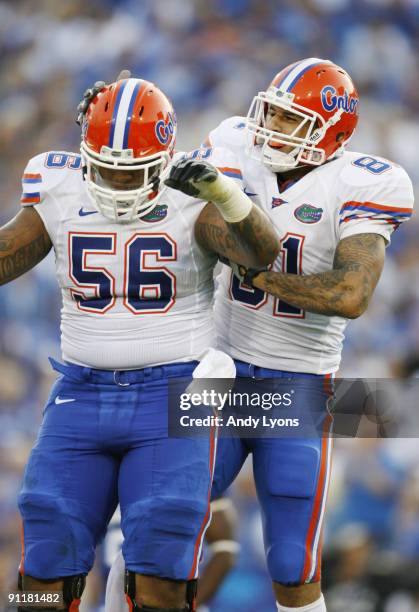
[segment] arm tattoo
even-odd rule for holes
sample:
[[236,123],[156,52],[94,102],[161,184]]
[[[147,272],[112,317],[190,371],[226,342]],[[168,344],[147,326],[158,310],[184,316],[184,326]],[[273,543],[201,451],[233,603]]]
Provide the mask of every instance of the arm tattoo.
[[209,222],[205,223],[201,223],[197,225],[195,234],[198,241],[201,245],[211,245],[211,250],[214,250],[218,254],[223,254],[228,251],[234,251],[240,248],[240,242],[233,233],[228,232],[228,230],[214,223]]
[[52,244],[44,226],[38,214],[34,209],[24,209],[4,227],[0,228],[0,284],[4,284],[18,277],[32,268],[44,258],[51,248]]
[[45,256],[46,244],[45,237],[42,235],[29,243],[19,248],[14,252],[0,257],[0,284],[6,283],[16,278],[36,265]]
[[334,258],[333,269],[329,271],[305,276],[300,276],[275,272],[262,272],[254,278],[254,286],[262,289],[280,298],[290,304],[308,311],[331,316],[336,315],[354,319],[364,312],[367,307],[381,273],[384,261],[385,243],[383,237],[377,234],[359,234],[342,240],[338,245]]
[[215,205],[211,203],[204,208],[195,225],[195,236],[198,243],[204,248],[235,262],[250,267],[262,267],[272,262],[278,255],[280,246],[279,239],[273,226],[268,217],[255,206],[244,220],[236,223],[227,223],[222,217]]
[[[278,255],[280,246],[278,237],[272,223],[266,215],[262,214],[260,210],[254,205],[249,215],[241,221],[237,223],[230,223],[226,224],[231,235],[235,236],[244,249],[257,253],[259,260],[264,259],[257,264],[258,266],[270,264]],[[242,261],[232,259],[238,263]]]

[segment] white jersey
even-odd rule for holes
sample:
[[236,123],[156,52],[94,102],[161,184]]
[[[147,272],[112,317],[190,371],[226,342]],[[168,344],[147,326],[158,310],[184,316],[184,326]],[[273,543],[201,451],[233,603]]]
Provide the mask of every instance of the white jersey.
[[[113,223],[100,214],[91,204],[82,174],[80,155],[64,152],[50,152],[38,155],[29,161],[23,176],[22,205],[35,207],[43,221],[55,249],[57,278],[62,292],[61,342],[63,359],[81,365],[102,369],[132,369],[161,364],[194,360],[214,342],[212,309],[213,303],[213,271],[217,258],[199,247],[194,239],[194,223],[206,204],[167,187],[155,210],[144,220],[129,224]],[[222,152],[222,159],[230,164],[231,152]],[[210,160],[217,165],[217,151]]]
[[[361,233],[381,234],[389,244],[392,231],[412,215],[413,191],[410,179],[401,167],[384,159],[356,152],[346,152],[339,158],[314,169],[279,193],[276,175],[260,162],[251,159],[245,152],[245,118],[233,117],[222,122],[209,136],[209,145],[226,147],[235,154],[242,172],[245,192],[270,216],[281,238],[281,252],[272,270],[308,275],[331,270],[336,247],[343,238]],[[215,321],[219,347],[233,357],[263,367],[287,371],[320,374],[332,373],[338,369],[347,319],[335,316],[326,316],[303,311],[259,290],[241,285],[228,267],[223,266],[215,299]]]

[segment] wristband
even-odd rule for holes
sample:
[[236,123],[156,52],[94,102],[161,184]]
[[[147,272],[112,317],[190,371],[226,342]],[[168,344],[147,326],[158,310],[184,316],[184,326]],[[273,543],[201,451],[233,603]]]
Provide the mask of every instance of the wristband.
[[213,187],[214,191],[211,199],[218,209],[226,222],[231,223],[236,223],[241,221],[248,216],[253,206],[253,204],[249,197],[244,193],[236,182],[220,173]]

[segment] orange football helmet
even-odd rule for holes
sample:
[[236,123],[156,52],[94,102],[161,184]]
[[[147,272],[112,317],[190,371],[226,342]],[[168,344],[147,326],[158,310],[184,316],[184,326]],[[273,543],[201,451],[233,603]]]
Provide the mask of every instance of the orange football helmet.
[[[345,147],[357,126],[358,118],[359,96],[351,79],[345,70],[330,61],[317,58],[309,58],[287,66],[275,76],[267,91],[259,92],[253,100],[247,118],[247,150],[251,157],[261,160],[275,172],[285,171],[305,164],[318,166],[338,155]],[[287,134],[270,129],[265,125],[268,109],[291,112],[300,118],[291,134]],[[282,147],[293,148],[287,152],[280,151]]]
[[82,128],[81,154],[85,168],[88,191],[92,200],[102,214],[113,221],[122,222],[130,222],[148,215],[156,206],[160,195],[158,179],[172,157],[176,138],[176,117],[171,102],[153,83],[141,79],[129,78],[108,85],[92,100],[87,111]]

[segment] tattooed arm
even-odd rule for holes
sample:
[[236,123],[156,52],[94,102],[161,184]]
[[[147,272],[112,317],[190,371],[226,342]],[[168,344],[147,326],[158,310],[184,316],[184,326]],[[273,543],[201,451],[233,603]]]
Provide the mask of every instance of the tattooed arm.
[[326,272],[304,276],[266,271],[258,273],[252,280],[252,285],[280,298],[291,305],[312,312],[330,316],[336,315],[352,319],[359,317],[366,309],[381,274],[384,262],[385,250],[385,239],[379,234],[359,234],[340,240],[336,250],[332,270]]
[[200,246],[232,261],[250,267],[262,267],[272,263],[279,253],[280,244],[279,239],[273,226],[268,217],[254,205],[246,218],[236,223],[227,223],[223,218],[214,203],[208,203],[201,212],[195,225],[195,237]]
[[234,180],[225,176],[214,166],[206,161],[183,158],[173,163],[170,168],[170,172],[164,183],[171,188],[208,203],[202,211],[195,224],[195,237],[200,246],[228,260],[249,267],[263,267],[273,262],[279,254],[280,242],[272,223],[262,211],[257,208]]
[[34,208],[23,208],[9,223],[0,228],[0,284],[4,284],[20,276],[32,268],[46,256],[52,247],[51,241],[43,223],[39,215]]

